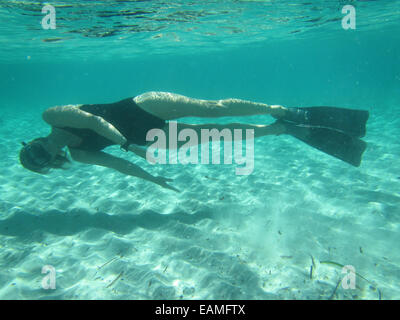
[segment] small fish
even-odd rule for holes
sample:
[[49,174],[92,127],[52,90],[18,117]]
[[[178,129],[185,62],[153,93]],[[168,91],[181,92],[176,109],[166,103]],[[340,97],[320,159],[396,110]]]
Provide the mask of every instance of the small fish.
[[334,297],[338,288],[340,283],[341,283],[342,279],[338,279],[340,280],[338,281],[336,286],[333,292],[329,298],[329,300],[332,300]]
[[116,257],[113,258],[99,267],[98,269],[100,269],[109,264],[118,258]]
[[105,287],[107,288],[111,287],[117,280],[121,278],[124,272],[125,271],[121,271],[119,275],[107,286]]
[[[331,265],[342,268],[342,270],[345,266],[339,263],[332,261],[320,261],[321,264],[326,264]],[[357,272],[354,273],[361,278],[369,283],[371,283],[371,281],[370,281]]]
[[312,265],[315,269],[315,262],[313,257],[310,253],[311,261],[312,261]]
[[310,278],[312,281],[313,277],[313,271],[316,266],[315,267],[315,262],[313,256],[310,254],[312,265],[311,263],[310,270]]
[[118,259],[123,257],[122,253],[121,255],[120,253],[118,258],[118,256],[111,259],[99,267],[98,268],[95,274],[96,275],[100,269],[101,269],[107,265]]
[[216,181],[219,181],[219,179],[211,177],[210,177],[206,175],[205,178]]
[[304,22],[317,22],[322,19],[320,18],[322,17],[317,17],[319,18],[309,19],[311,20],[307,20]]
[[62,38],[46,38],[41,40],[44,42],[55,42],[63,40]]

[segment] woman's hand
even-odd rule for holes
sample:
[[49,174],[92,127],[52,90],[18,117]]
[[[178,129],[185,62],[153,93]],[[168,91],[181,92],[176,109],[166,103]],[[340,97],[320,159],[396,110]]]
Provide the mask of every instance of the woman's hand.
[[167,182],[171,182],[174,180],[172,179],[166,178],[159,176],[155,177],[154,176],[153,182],[164,188],[172,190],[176,192],[180,193],[180,190],[177,189],[167,184]]
[[121,146],[120,144],[120,149],[125,151],[126,152],[130,151],[129,150],[130,144],[131,144],[124,136],[123,138]]

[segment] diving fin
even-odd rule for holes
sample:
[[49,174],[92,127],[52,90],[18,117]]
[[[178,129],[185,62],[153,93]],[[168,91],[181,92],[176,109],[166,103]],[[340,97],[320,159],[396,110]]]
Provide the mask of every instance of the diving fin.
[[318,106],[314,107],[294,108],[287,108],[284,116],[277,119],[280,119],[298,124],[317,127],[334,129],[342,132],[352,137],[361,138],[365,136],[366,130],[366,123],[369,117],[369,112],[365,110],[359,110],[335,107]]
[[287,133],[313,147],[328,154],[356,167],[360,166],[362,155],[365,150],[367,145],[364,141],[340,131],[328,128],[302,125],[297,125],[286,121],[278,120],[278,122],[284,125]]

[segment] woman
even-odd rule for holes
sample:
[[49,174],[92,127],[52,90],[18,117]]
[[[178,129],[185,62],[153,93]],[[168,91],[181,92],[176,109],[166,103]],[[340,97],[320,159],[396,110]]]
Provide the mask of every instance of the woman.
[[177,131],[187,128],[193,129],[200,134],[200,129],[254,129],[254,138],[269,135],[278,135],[287,133],[327,153],[356,166],[360,165],[362,153],[365,149],[365,143],[357,138],[365,135],[365,126],[368,116],[368,111],[343,109],[333,107],[287,108],[277,105],[270,105],[236,99],[212,100],[195,99],[176,94],[163,92],[149,92],[111,104],[73,105],[52,107],[43,112],[43,120],[51,126],[51,132],[47,137],[35,139],[28,143],[24,143],[20,155],[20,162],[25,168],[38,173],[47,173],[52,168],[61,168],[69,161],[62,148],[67,147],[73,160],[84,163],[102,166],[114,169],[124,174],[141,178],[157,184],[162,187],[176,191],[179,191],[168,184],[172,179],[152,175],[130,162],[102,151],[106,146],[119,145],[127,151],[131,151],[145,159],[146,151],[141,146],[147,146],[146,133],[151,129],[158,128],[168,132],[167,121],[187,117],[214,118],[228,116],[244,116],[269,114],[279,120],[270,125],[226,124],[204,124],[198,125],[178,123]]

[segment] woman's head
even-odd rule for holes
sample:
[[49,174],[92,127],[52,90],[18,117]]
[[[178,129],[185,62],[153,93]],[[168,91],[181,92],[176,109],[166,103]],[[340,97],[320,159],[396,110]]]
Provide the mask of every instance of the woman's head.
[[55,152],[49,147],[49,143],[48,138],[38,138],[28,143],[23,142],[23,147],[20,152],[19,156],[20,162],[23,167],[30,170],[41,174],[45,174],[49,172],[51,168],[63,168],[63,165],[70,162],[67,157],[65,152],[61,150]]

